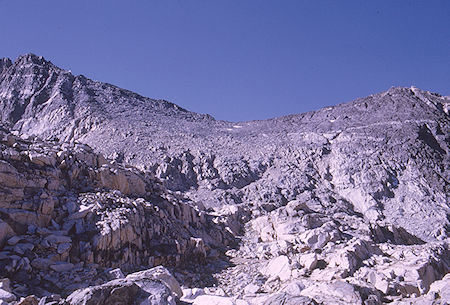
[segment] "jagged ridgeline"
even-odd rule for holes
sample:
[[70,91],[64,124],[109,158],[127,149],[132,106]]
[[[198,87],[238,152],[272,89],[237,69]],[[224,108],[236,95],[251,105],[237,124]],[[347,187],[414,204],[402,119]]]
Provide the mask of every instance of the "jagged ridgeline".
[[[395,87],[381,93],[317,111],[260,121],[234,123],[216,120],[208,115],[193,113],[165,100],[150,99],[112,85],[73,75],[41,57],[28,53],[16,60],[0,59],[0,112],[2,127],[0,131],[0,279],[0,299],[10,303],[32,294],[42,301],[75,304],[114,303],[116,289],[122,289],[121,302],[136,302],[153,298],[164,305],[182,301],[197,304],[314,304],[371,304],[411,302],[445,302],[450,283],[448,242],[449,224],[449,158],[450,128],[448,112],[450,98],[418,89]],[[135,273],[159,265],[167,266],[170,271],[158,268]]]

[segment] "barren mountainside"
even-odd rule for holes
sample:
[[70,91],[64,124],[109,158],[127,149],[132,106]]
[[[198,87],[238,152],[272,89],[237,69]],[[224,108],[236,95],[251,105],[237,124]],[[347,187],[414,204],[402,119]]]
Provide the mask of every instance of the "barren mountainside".
[[[73,75],[41,57],[29,53],[15,60],[0,59],[0,115],[3,126],[0,174],[0,230],[0,277],[8,277],[13,283],[12,294],[16,295],[75,294],[58,302],[80,303],[80,289],[92,285],[106,298],[113,294],[106,273],[119,266],[125,274],[163,264],[175,275],[164,274],[185,288],[170,301],[173,285],[159,287],[161,303],[176,302],[219,304],[373,304],[391,303],[445,304],[450,289],[448,239],[449,229],[449,179],[450,121],[448,113],[450,98],[418,89],[397,87],[355,101],[310,112],[265,120],[234,123],[216,120],[208,115],[193,113],[167,101],[150,99],[112,85]],[[77,272],[80,284],[67,289],[51,283],[43,265],[67,265],[52,268],[54,282],[71,281]],[[119,285],[131,290],[129,299],[141,300],[151,289],[135,288],[132,276]],[[32,246],[18,253],[19,239]],[[54,246],[59,256],[48,256]],[[51,208],[44,208],[49,197],[52,201]]]

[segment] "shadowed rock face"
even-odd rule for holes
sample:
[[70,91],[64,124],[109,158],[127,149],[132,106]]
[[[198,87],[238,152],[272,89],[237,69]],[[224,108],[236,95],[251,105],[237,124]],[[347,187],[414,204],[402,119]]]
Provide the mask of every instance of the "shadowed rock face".
[[[303,266],[310,279],[330,278],[325,286],[354,292],[356,300],[375,299],[379,301],[385,295],[411,295],[414,291],[425,294],[433,282],[448,272],[448,254],[446,259],[449,224],[448,214],[450,120],[448,114],[450,98],[418,89],[398,87],[347,103],[311,112],[266,120],[235,123],[215,120],[212,116],[190,112],[166,101],[146,98],[114,86],[71,74],[41,57],[30,54],[19,57],[14,63],[7,59],[0,59],[0,121],[15,134],[24,138],[34,136],[62,143],[84,143],[92,147],[96,154],[103,154],[108,160],[133,166],[155,177],[164,192],[172,193],[221,219],[233,234],[242,236],[241,247],[228,255],[236,260],[236,267],[216,277],[232,295],[242,294],[246,285],[257,285],[255,290],[276,293],[286,299],[315,298],[315,291],[324,285],[313,282],[303,296],[282,293],[272,275],[282,283],[303,276],[292,271],[296,264]],[[145,181],[132,180],[133,175],[143,175],[125,171],[121,179],[98,169],[93,183],[131,196],[144,197],[147,192]],[[412,259],[417,277],[398,273],[407,258],[395,256],[400,251],[414,248],[418,254]],[[329,281],[344,278],[364,280],[383,293],[368,293],[360,282],[355,288]],[[89,194],[82,195],[92,201],[120,201],[125,206],[133,204],[112,194]],[[5,187],[24,182],[7,175],[12,168],[0,165],[0,184]],[[270,261],[282,257],[287,273],[271,275]],[[238,258],[258,261],[259,267],[243,267]],[[0,224],[5,236],[10,237],[12,228],[5,222]],[[240,271],[249,275],[246,280],[237,280],[232,273]],[[128,214],[125,218],[139,224],[139,215]],[[206,243],[213,243],[215,239],[203,232]],[[383,254],[391,259],[388,267],[383,265]],[[259,275],[265,277],[262,286],[255,282]],[[421,281],[413,289],[404,283]],[[108,242],[98,243],[108,252]],[[125,262],[108,253],[115,262]],[[12,203],[22,198],[8,197]],[[390,279],[393,271],[400,279]],[[94,210],[95,215],[101,215],[101,209]],[[175,212],[174,219],[182,217]],[[185,236],[196,238],[183,231]]]

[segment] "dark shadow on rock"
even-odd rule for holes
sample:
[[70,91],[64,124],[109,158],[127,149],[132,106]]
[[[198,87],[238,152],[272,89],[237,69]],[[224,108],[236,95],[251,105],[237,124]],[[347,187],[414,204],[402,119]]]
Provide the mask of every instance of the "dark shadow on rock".
[[426,125],[422,125],[420,129],[418,135],[419,133],[418,139],[422,141],[434,150],[439,152],[441,154],[445,154],[445,150],[441,147],[436,139],[432,133]]
[[425,244],[425,241],[410,233],[403,228],[394,226],[390,227],[384,226],[379,226],[377,224],[371,227],[371,233],[373,240],[377,243],[389,242],[396,245],[420,245]]

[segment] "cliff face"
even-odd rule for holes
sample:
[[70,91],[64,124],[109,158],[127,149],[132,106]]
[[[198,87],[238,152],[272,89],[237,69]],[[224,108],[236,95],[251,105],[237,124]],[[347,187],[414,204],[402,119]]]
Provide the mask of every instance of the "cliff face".
[[[75,76],[40,57],[30,54],[19,57],[14,63],[7,59],[0,60],[0,106],[1,122],[20,140],[36,136],[59,146],[88,144],[93,149],[92,154],[104,154],[107,166],[134,166],[135,175],[145,175],[138,184],[125,184],[131,172],[122,179],[101,176],[101,164],[88,165],[94,170],[79,181],[91,189],[120,190],[122,194],[82,195],[95,201],[119,202],[125,206],[134,204],[119,196],[150,198],[145,185],[156,183],[164,194],[173,194],[183,199],[166,201],[185,212],[188,217],[173,211],[172,218],[193,219],[191,209],[216,217],[215,222],[228,226],[227,232],[243,239],[234,257],[244,257],[255,262],[254,270],[247,270],[239,263],[217,275],[217,279],[231,295],[243,295],[245,286],[251,284],[260,287],[252,294],[280,292],[270,276],[278,276],[281,284],[307,276],[311,281],[305,285],[311,289],[302,296],[326,302],[315,295],[320,277],[361,281],[375,288],[377,298],[410,294],[401,292],[407,282],[422,281],[415,286],[421,295],[427,293],[432,282],[441,278],[448,270],[447,246],[449,225],[449,166],[450,120],[448,114],[450,98],[413,88],[395,88],[347,103],[307,113],[259,121],[233,123],[215,120],[210,116],[190,112],[166,101],[149,99],[111,85]],[[233,243],[233,236],[206,232],[222,229],[208,227],[209,222],[204,219],[196,222],[198,233],[180,233],[178,255],[185,253],[203,253],[205,261],[213,248],[222,249]],[[426,268],[427,278],[406,279],[396,271],[403,280],[391,279],[387,274],[406,263],[405,258],[395,257],[398,251],[416,251],[417,269]],[[23,209],[22,204],[30,199],[5,193],[4,209]],[[286,273],[272,275],[270,261],[279,258],[287,260]],[[369,273],[384,274],[380,280],[390,288],[382,289],[367,277]],[[138,224],[150,213],[143,207],[136,216],[123,216]],[[108,254],[112,261],[122,264],[144,265],[126,258],[116,259],[113,254]],[[44,222],[36,220],[38,226],[49,226],[51,220],[59,214],[46,214]],[[239,282],[229,272],[248,273],[248,278]],[[148,240],[137,242],[144,251],[144,244],[150,244],[159,238],[149,234]],[[195,251],[196,238],[200,238],[207,248]],[[22,158],[13,162],[5,157],[3,161],[13,166],[21,166]],[[61,161],[57,157],[49,167],[58,169]],[[148,251],[137,255],[148,260],[151,256]],[[306,274],[293,272],[297,263]],[[4,178],[0,183],[3,188],[12,187]],[[179,234],[168,232],[166,238],[172,240]],[[384,255],[391,260],[387,267],[382,264]],[[106,267],[115,265],[104,259],[101,264]],[[184,232],[182,227],[173,226],[175,232]],[[267,278],[261,284],[257,280],[259,275]],[[317,262],[308,267],[307,259]],[[190,209],[180,207],[182,200]],[[191,277],[185,281],[199,284]],[[429,265],[419,265],[420,260],[426,261]],[[53,154],[46,147],[43,154]],[[77,195],[86,192],[75,188]],[[194,238],[190,245],[185,239]],[[35,188],[45,189],[44,185]]]

